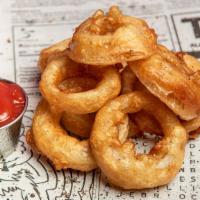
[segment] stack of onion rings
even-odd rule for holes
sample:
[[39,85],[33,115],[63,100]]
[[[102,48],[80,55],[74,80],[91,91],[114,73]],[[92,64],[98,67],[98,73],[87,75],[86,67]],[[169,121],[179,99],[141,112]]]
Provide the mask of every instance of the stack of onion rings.
[[[35,151],[47,157],[54,165],[57,170],[70,168],[82,171],[89,171],[99,167],[105,174],[110,182],[119,187],[126,189],[139,189],[155,187],[169,183],[178,172],[183,162],[185,146],[188,138],[196,138],[200,129],[200,62],[195,58],[182,52],[176,53],[157,43],[157,37],[153,29],[149,28],[144,20],[123,15],[117,6],[112,6],[106,15],[102,10],[97,10],[93,15],[78,26],[71,39],[67,39],[53,45],[41,51],[39,61],[39,67],[42,74],[39,86],[42,95],[42,99],[38,105],[34,114],[32,127],[26,136],[26,140]],[[133,141],[130,137],[141,137],[145,136],[144,132],[157,135],[160,139],[147,155],[136,153]]]

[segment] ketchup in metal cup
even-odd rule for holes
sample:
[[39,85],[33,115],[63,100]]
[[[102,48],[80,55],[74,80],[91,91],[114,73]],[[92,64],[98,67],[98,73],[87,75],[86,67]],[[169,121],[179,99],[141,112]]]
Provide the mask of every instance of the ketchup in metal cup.
[[6,80],[0,80],[0,127],[4,126],[8,124],[18,117],[22,112],[25,106],[25,96],[22,90],[17,84],[5,81]]

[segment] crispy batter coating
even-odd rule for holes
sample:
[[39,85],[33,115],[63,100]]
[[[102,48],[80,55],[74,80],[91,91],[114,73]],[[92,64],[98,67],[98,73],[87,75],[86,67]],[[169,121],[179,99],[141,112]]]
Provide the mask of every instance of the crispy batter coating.
[[[141,132],[144,132],[153,133],[157,135],[161,135],[162,133],[161,128],[158,123],[152,115],[144,111],[140,111],[140,112],[134,114],[130,114],[130,125],[132,126],[131,122],[138,129],[134,128],[134,132],[133,132],[135,136],[141,135]],[[141,91],[148,92],[148,91],[135,76],[133,72],[131,71],[129,67],[127,67],[122,73],[122,87],[121,92],[122,90],[122,94],[133,92],[135,90]],[[199,129],[200,125],[200,117],[197,117],[193,119],[188,121],[186,121],[182,120],[181,122],[184,127],[189,135],[189,138],[192,139],[197,138],[200,133]],[[200,67],[199,60],[197,64],[197,59],[186,54],[180,53],[179,54],[183,60],[183,55],[185,59],[188,59],[184,61],[192,64],[188,64],[188,67],[189,65],[191,69],[197,69],[192,71],[198,71],[199,68],[197,66],[199,65]],[[191,60],[189,59],[192,58]]]
[[149,58],[142,60],[134,62],[130,62],[129,65],[138,78],[145,86],[148,90],[162,101],[171,109],[182,119],[186,120],[190,120],[196,118],[200,113],[200,87],[196,83],[196,82],[192,80],[186,71],[187,67],[183,61],[175,54],[171,52],[162,46],[158,46],[158,52]]
[[200,69],[200,61],[196,58],[190,55],[183,52],[178,52],[176,55],[180,58],[186,63],[187,67],[188,73],[192,73],[191,74],[199,71]]
[[102,10],[98,10],[90,17],[76,28],[76,30],[69,45],[67,52],[69,57],[73,60],[79,63],[89,64],[94,65],[100,65],[105,66],[118,63],[124,63],[128,61],[132,61],[145,58],[151,55],[155,52],[156,46],[157,37],[153,29],[150,29],[146,23],[146,22],[141,19],[123,15],[117,6],[112,6],[106,15]]
[[[86,70],[83,66],[72,61],[65,56],[52,60],[47,66],[45,70],[42,75],[40,83],[40,90],[45,99],[51,104],[49,105],[54,105],[58,110],[56,111],[65,111],[69,113],[80,114],[85,114],[95,112],[101,107],[109,100],[112,99],[118,95],[121,89],[121,84],[120,77],[119,73],[116,68],[111,66],[106,68],[98,69],[88,66]],[[93,75],[90,76],[97,78],[101,75],[101,77],[98,83],[94,89],[88,90],[83,92],[71,93],[66,93],[60,90],[58,86],[61,82],[69,78],[74,77],[78,77],[82,76],[88,73]]]
[[69,43],[71,39],[67,39],[62,41],[61,41],[47,48],[43,49],[40,53],[38,64],[40,71],[43,72],[46,67],[48,62],[49,62],[53,59],[57,57],[61,56],[68,47]]
[[44,100],[42,100],[37,107],[33,120],[32,130],[34,143],[37,149],[52,162],[57,170],[70,168],[75,169],[82,171],[89,171],[97,167],[92,155],[89,145],[88,140],[84,140],[80,141],[77,139],[68,135],[66,131],[61,127],[59,123],[60,119],[55,117],[50,111],[48,103]]
[[[165,105],[149,94],[142,92],[134,92],[128,94],[122,95],[111,101],[99,110],[96,116],[90,139],[91,148],[98,165],[111,183],[125,189],[138,189],[151,188],[169,183],[175,176],[178,172],[182,164],[184,157],[184,151],[187,140],[187,135],[185,130],[176,117]],[[126,117],[128,113],[133,113],[142,109],[151,113],[157,120],[161,126],[164,136],[151,150],[149,154],[136,154],[133,142],[127,139],[125,134],[125,142],[121,143],[119,139],[119,134],[123,138],[119,131],[118,127]]]

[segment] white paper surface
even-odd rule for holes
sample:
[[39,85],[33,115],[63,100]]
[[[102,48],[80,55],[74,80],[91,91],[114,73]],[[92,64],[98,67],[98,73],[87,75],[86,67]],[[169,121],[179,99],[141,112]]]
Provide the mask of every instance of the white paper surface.
[[[29,97],[29,103],[28,110],[24,116],[23,125],[17,151],[2,162],[0,160],[0,200],[70,200],[106,200],[130,200],[154,200],[158,199],[163,200],[176,200],[183,199],[200,200],[200,138],[189,142],[186,148],[186,154],[184,164],[174,181],[165,186],[148,190],[136,191],[124,191],[114,188],[107,183],[105,177],[98,170],[87,173],[82,173],[77,171],[71,170],[56,172],[49,162],[32,152],[25,142],[24,135],[26,131],[31,125],[31,120],[36,105],[40,97],[38,89],[38,83],[40,76],[37,66],[38,54],[42,48],[46,47],[60,40],[70,37],[75,27],[95,10],[99,8],[107,10],[112,4],[119,5],[125,14],[143,17],[157,32],[159,36],[159,42],[176,51],[182,50],[190,53],[200,58],[200,0],[170,0],[166,1],[162,0],[104,0],[100,1],[86,0],[1,0],[0,5],[0,77],[14,80],[24,87]],[[146,145],[145,141],[141,144]]]

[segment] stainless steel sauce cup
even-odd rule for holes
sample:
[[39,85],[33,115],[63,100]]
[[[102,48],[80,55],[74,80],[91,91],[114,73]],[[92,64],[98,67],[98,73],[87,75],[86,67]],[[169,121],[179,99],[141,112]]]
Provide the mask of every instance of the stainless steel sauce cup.
[[21,127],[22,121],[23,116],[27,108],[28,102],[28,98],[24,90],[24,89],[14,82],[5,79],[1,79],[0,77],[0,81],[4,81],[6,82],[15,84],[21,88],[24,94],[25,99],[25,103],[23,111],[22,111],[18,117],[9,123],[1,127],[0,128],[0,160],[8,156],[9,155],[13,152],[14,152],[17,145]]

